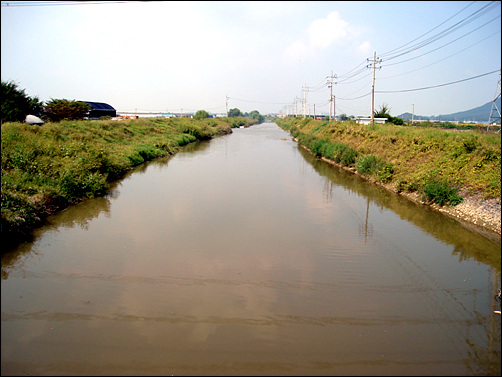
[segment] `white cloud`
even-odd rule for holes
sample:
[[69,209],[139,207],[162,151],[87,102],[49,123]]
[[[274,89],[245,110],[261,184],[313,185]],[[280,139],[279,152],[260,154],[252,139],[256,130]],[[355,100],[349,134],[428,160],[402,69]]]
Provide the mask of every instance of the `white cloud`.
[[341,19],[338,12],[330,12],[326,18],[316,20],[311,23],[309,27],[309,45],[313,48],[326,48],[333,44],[335,41],[340,40],[346,37],[348,33],[348,23]]
[[368,54],[370,51],[371,46],[369,41],[365,41],[357,46],[357,50],[363,54]]
[[318,19],[311,22],[307,30],[307,34],[306,38],[307,42],[303,39],[298,40],[292,43],[286,50],[286,55],[294,59],[299,59],[308,54],[312,54],[319,50],[326,49],[335,43],[350,39],[353,35],[353,31],[349,24],[340,17],[339,13],[335,11],[336,12],[331,12],[324,18]]
[[286,54],[290,57],[296,60],[300,60],[309,52],[309,48],[303,41],[299,40],[297,41],[296,41],[286,49]]

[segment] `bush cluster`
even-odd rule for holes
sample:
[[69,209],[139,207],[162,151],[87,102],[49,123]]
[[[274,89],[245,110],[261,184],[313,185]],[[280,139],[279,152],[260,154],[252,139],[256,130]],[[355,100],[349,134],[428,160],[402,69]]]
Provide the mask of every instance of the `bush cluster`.
[[450,183],[443,179],[435,177],[430,178],[423,188],[422,199],[437,203],[441,206],[449,204],[453,206],[458,204],[462,202],[463,198],[458,195],[459,187]]
[[357,171],[362,174],[369,176],[375,176],[379,182],[386,183],[390,182],[393,177],[394,169],[392,164],[387,162],[383,159],[371,154],[360,156],[356,162],[355,166]]
[[344,143],[334,142],[322,139],[319,139],[313,135],[309,134],[299,134],[298,139],[299,143],[307,147],[317,156],[321,156],[335,161],[343,166],[350,166],[354,164],[358,155],[357,151]]

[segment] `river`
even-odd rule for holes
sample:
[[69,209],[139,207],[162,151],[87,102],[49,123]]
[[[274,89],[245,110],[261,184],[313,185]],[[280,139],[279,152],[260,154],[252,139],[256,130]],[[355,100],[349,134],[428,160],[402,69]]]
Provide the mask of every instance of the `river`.
[[119,181],[106,197],[87,200],[49,218],[46,225],[36,230],[34,238],[2,256],[1,312],[1,375],[501,375],[500,315],[493,312],[501,309],[495,296],[500,285],[500,243],[469,230],[457,221],[405,199],[311,156],[274,123],[264,123],[204,142],[190,144],[172,157],[146,163]]

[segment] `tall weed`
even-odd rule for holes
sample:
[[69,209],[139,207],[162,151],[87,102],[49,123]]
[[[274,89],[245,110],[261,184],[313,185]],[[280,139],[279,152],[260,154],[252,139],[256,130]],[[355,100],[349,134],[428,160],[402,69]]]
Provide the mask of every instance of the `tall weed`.
[[423,189],[423,194],[422,198],[430,201],[435,202],[441,206],[448,204],[454,206],[462,202],[463,198],[458,195],[459,187],[439,178],[431,178],[425,185]]

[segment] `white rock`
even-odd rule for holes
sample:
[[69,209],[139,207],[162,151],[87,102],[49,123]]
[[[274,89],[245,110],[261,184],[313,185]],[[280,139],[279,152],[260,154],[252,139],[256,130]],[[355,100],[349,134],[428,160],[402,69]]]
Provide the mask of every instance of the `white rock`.
[[31,124],[36,124],[40,125],[44,123],[45,122],[38,117],[33,115],[27,115],[25,121],[26,123]]

